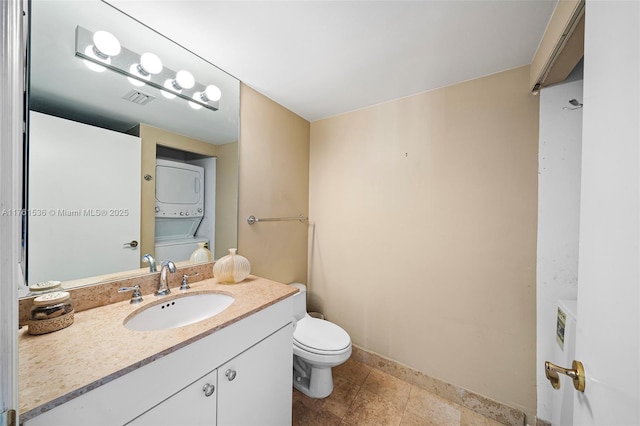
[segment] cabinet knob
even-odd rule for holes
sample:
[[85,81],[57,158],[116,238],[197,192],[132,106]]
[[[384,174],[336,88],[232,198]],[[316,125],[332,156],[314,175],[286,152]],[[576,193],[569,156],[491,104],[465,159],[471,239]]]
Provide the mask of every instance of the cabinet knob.
[[215,387],[214,385],[208,383],[204,385],[202,389],[206,397],[208,397],[212,395],[214,393]]
[[227,371],[226,369],[225,376],[229,379],[227,380],[232,381],[235,379],[236,375],[236,371],[234,370],[228,369]]

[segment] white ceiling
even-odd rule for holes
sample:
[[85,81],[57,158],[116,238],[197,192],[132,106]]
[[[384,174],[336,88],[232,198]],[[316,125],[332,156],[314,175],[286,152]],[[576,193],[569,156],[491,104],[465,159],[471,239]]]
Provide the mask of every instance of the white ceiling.
[[265,95],[310,121],[316,120],[379,103],[529,64],[533,57],[557,1],[552,0],[390,1],[271,1],[107,0],[112,4],[216,65]]

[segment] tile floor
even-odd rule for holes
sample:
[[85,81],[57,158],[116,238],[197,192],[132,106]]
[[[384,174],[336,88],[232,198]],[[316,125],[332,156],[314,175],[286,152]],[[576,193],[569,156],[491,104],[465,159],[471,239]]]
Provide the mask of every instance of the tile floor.
[[381,426],[385,425],[466,426],[499,426],[499,423],[449,401],[409,383],[352,359],[333,369],[334,391],[329,397],[322,399],[312,399],[294,389],[293,396],[292,425],[308,425]]

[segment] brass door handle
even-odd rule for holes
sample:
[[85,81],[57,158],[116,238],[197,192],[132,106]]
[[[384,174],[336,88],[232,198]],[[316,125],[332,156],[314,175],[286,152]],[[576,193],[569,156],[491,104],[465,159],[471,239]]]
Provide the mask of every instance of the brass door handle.
[[581,362],[574,360],[572,363],[572,369],[560,367],[548,361],[545,362],[545,373],[547,378],[555,390],[560,388],[560,382],[558,373],[566,375],[572,379],[575,389],[583,393],[585,389],[585,375],[583,366]]

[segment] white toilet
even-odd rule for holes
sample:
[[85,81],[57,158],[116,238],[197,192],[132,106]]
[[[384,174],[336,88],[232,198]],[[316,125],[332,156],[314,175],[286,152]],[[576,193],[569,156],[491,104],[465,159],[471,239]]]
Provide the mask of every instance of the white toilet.
[[350,357],[352,350],[350,337],[347,332],[337,325],[324,320],[311,317],[306,310],[306,286],[299,283],[291,283],[301,291],[294,295],[294,315],[296,322],[293,337],[293,386],[299,391],[312,398],[324,398],[332,394],[333,386],[331,368],[343,363]]

